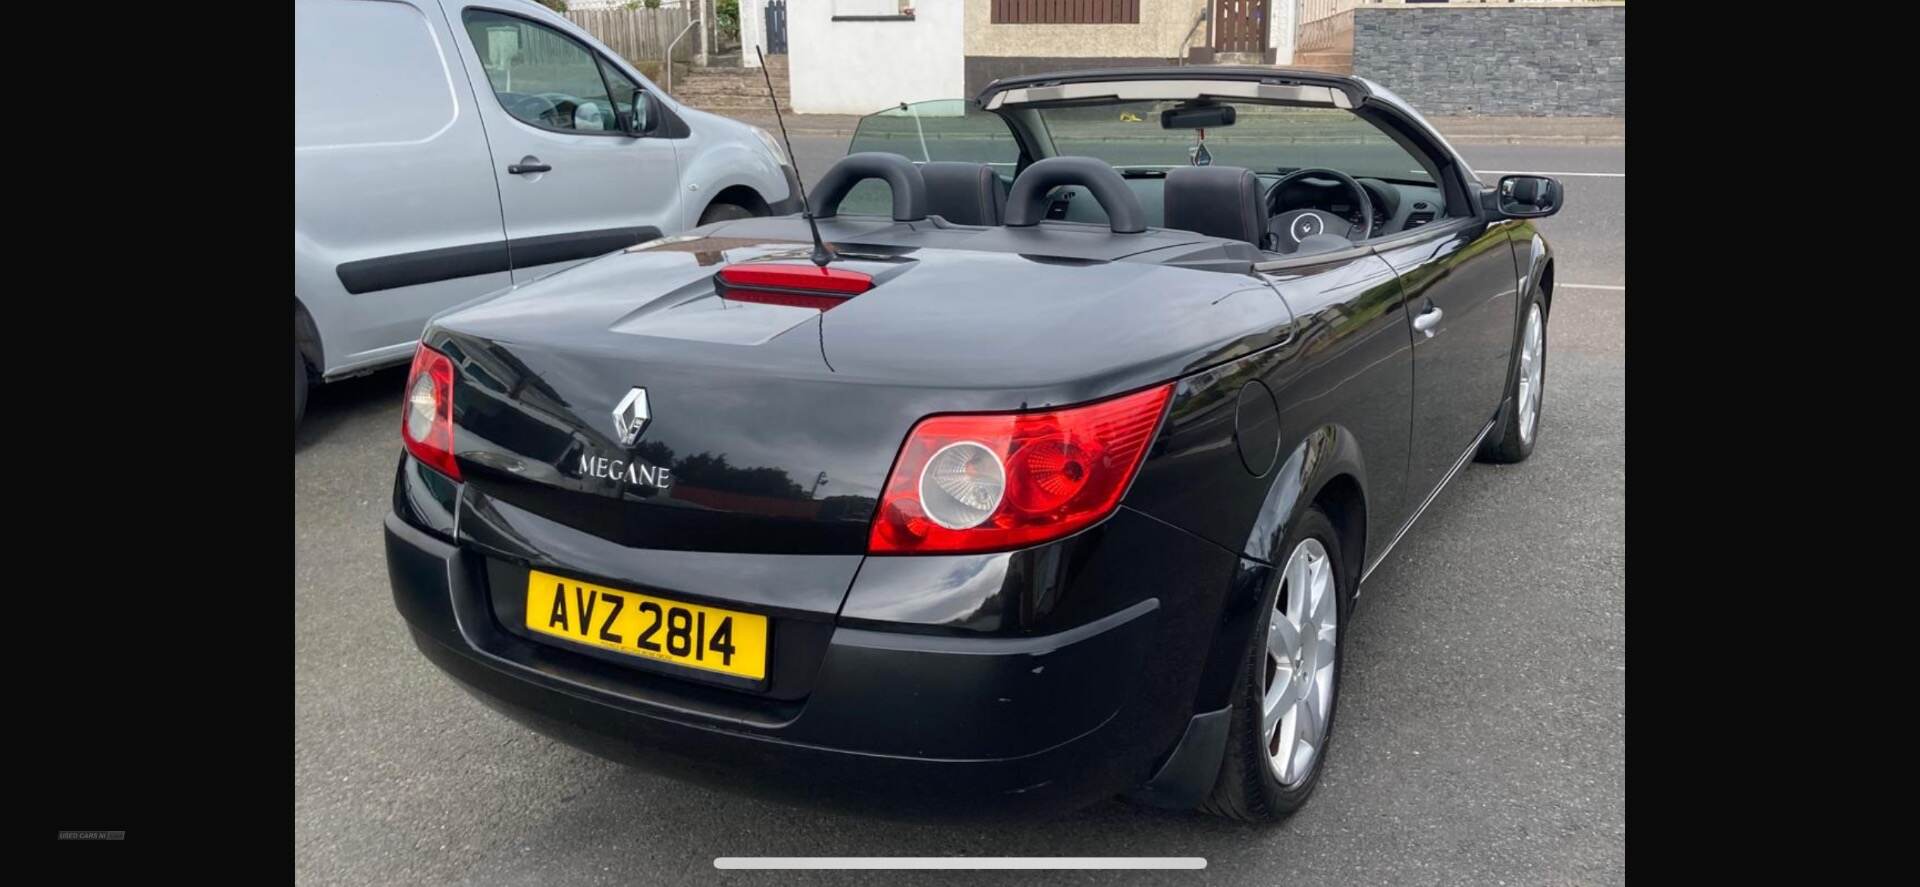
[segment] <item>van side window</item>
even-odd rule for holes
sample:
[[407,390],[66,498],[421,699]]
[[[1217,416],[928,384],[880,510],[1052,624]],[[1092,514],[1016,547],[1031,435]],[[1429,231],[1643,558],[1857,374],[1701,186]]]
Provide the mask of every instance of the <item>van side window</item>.
[[603,58],[600,61],[606,82],[610,88],[613,105],[616,109],[631,109],[636,95],[642,90],[610,62]]
[[552,130],[601,133],[617,132],[611,98],[594,54],[573,39],[552,29],[521,18],[472,8],[464,12],[463,21],[490,84],[503,107],[514,117],[533,126]]

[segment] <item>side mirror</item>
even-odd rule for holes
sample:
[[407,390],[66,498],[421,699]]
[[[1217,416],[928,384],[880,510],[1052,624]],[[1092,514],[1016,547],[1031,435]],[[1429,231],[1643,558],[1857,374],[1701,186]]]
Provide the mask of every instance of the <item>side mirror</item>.
[[616,111],[616,121],[621,131],[631,137],[639,137],[651,133],[658,125],[659,116],[655,111],[650,93],[637,89],[634,94],[632,108]]
[[1495,188],[1487,192],[1488,208],[1504,218],[1536,218],[1550,216],[1558,212],[1563,204],[1563,192],[1561,184],[1551,176],[1523,175],[1508,175],[1502,177]]

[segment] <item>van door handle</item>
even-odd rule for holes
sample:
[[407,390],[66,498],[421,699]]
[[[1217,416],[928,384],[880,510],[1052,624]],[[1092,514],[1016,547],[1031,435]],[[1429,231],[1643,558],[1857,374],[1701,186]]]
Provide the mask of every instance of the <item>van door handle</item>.
[[1443,315],[1443,310],[1429,303],[1423,311],[1413,319],[1412,324],[1414,329],[1423,333],[1429,338],[1435,335],[1434,329],[1439,323]]
[[509,165],[506,170],[511,174],[519,175],[524,174],[551,172],[552,166],[541,162],[536,157],[525,157],[520,163]]

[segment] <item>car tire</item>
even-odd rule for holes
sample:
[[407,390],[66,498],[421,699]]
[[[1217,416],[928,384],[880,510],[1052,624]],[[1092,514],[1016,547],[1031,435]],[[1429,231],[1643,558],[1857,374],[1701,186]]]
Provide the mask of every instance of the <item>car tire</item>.
[[1481,445],[1475,456],[1477,461],[1495,464],[1510,464],[1522,462],[1529,457],[1538,438],[1538,427],[1544,400],[1544,383],[1546,368],[1546,307],[1536,292],[1526,304],[1527,315],[1521,330],[1519,367],[1509,385],[1506,401],[1508,406],[1502,413],[1500,423]]
[[[1256,824],[1276,823],[1298,811],[1308,800],[1320,779],[1337,713],[1343,643],[1339,643],[1350,612],[1354,575],[1349,568],[1329,517],[1317,507],[1311,507],[1288,537],[1279,578],[1265,597],[1235,687],[1226,748],[1211,796],[1199,806],[1202,812]],[[1274,692],[1275,682],[1303,671],[1312,677],[1297,697],[1324,715],[1317,717],[1304,771],[1295,771],[1284,782],[1273,748],[1287,735],[1287,722],[1280,720],[1270,731],[1264,725],[1265,699]],[[1272,654],[1272,616],[1286,617],[1291,597],[1301,588],[1319,594],[1311,600],[1330,609],[1336,618],[1326,623],[1324,613],[1308,603],[1305,611],[1322,613],[1314,646],[1315,661],[1307,668],[1282,671]],[[1318,557],[1327,572],[1324,582],[1317,577],[1311,560],[1306,561],[1307,582],[1302,582],[1294,569],[1297,559]],[[1310,716],[1304,708],[1294,711],[1293,736],[1306,741],[1299,718]],[[1287,758],[1298,766],[1298,747],[1290,744]],[[1331,643],[1330,657],[1321,645]]]
[[755,217],[755,213],[745,208],[729,203],[713,203],[704,211],[699,224],[704,225],[722,221],[742,219]]
[[303,416],[309,392],[310,380],[305,360],[296,345],[294,362],[295,370],[294,386],[295,390],[295,426],[297,430]]

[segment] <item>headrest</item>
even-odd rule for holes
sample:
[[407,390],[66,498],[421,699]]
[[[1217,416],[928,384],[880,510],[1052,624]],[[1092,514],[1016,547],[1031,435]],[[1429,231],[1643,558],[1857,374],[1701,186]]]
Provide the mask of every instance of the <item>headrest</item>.
[[1168,171],[1164,186],[1164,227],[1248,242],[1259,247],[1266,232],[1266,216],[1263,191],[1257,175],[1249,169],[1229,166],[1174,167]]
[[945,161],[930,161],[918,167],[927,187],[929,212],[956,224],[991,226],[1001,225],[1009,186],[987,164]]

